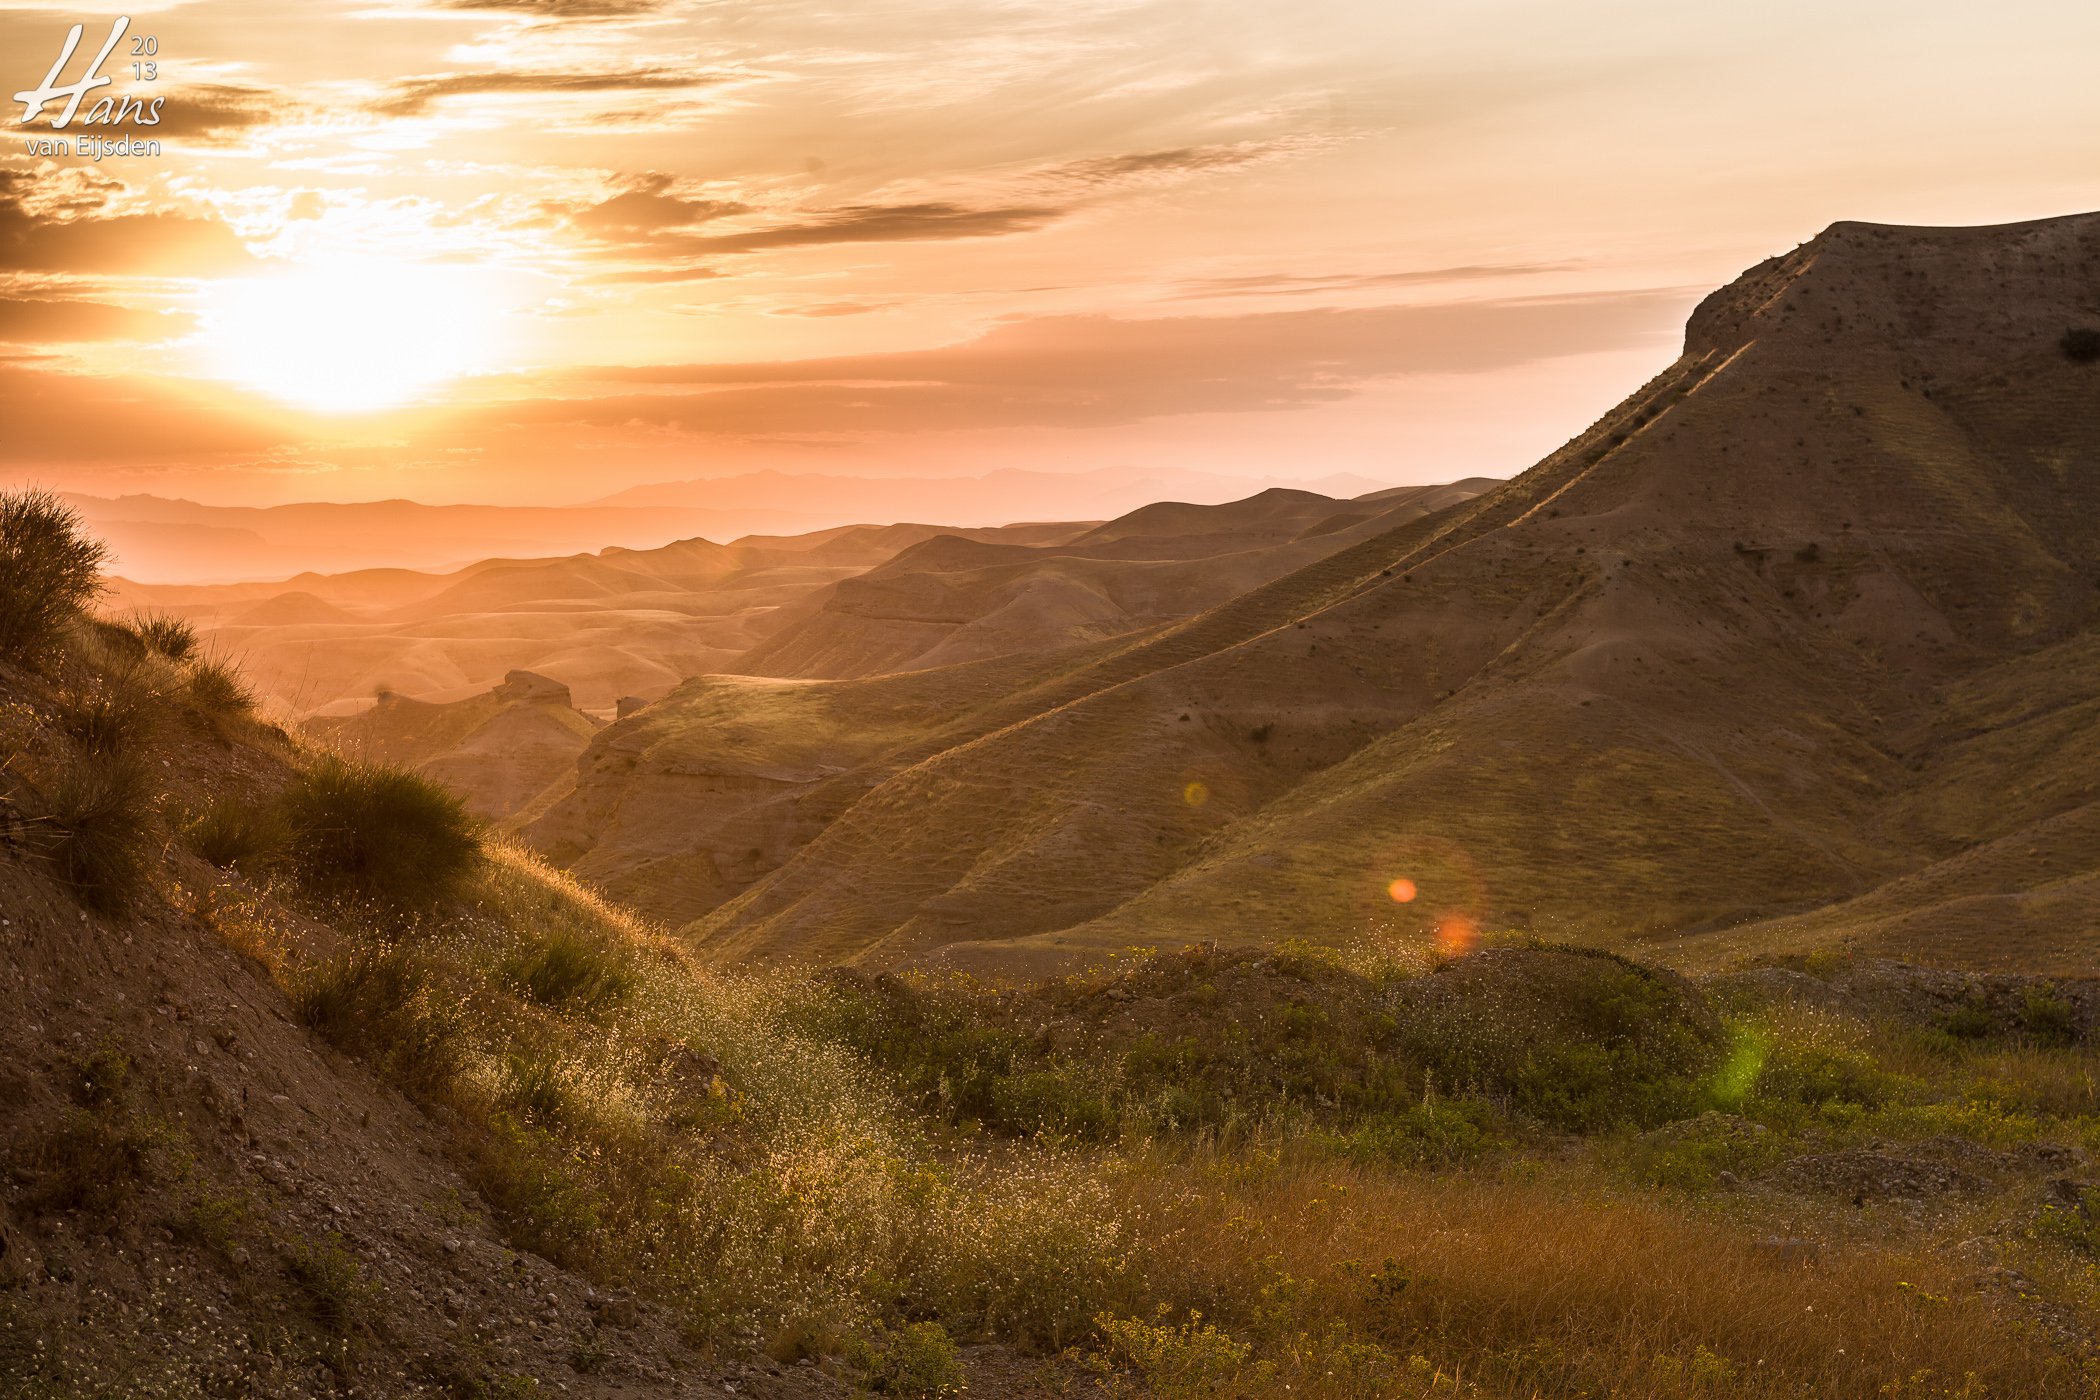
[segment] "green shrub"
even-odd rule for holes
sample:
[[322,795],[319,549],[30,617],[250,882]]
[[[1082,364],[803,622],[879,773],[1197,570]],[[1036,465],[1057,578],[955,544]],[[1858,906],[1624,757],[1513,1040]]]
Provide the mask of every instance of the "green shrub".
[[109,1039],[95,1051],[75,1062],[76,1074],[72,1088],[75,1101],[89,1108],[106,1108],[115,1104],[127,1084],[132,1067],[132,1060],[119,1043]]
[[637,972],[619,952],[570,929],[556,929],[514,950],[499,967],[499,975],[531,1000],[550,1007],[572,1006],[591,1011],[604,1010],[628,998],[638,982]]
[[285,792],[280,804],[287,856],[297,874],[312,888],[404,907],[435,902],[454,892],[473,868],[480,849],[475,824],[458,797],[425,778],[398,767],[324,757],[300,774]]
[[2100,1256],[2100,1191],[2088,1189],[2081,1192],[2079,1203],[2073,1207],[2046,1203],[2042,1208],[2030,1233],[2036,1238],[2055,1241],[2088,1256]]
[[157,723],[161,698],[148,675],[136,667],[124,667],[94,678],[79,687],[70,687],[59,695],[55,711],[58,724],[76,743],[93,754],[108,754],[140,745],[149,737]]
[[87,754],[65,765],[43,793],[45,809],[42,827],[44,854],[83,904],[101,913],[118,913],[132,906],[149,885],[155,851],[157,815],[149,772],[141,761],[130,753]]
[[83,535],[77,514],[49,493],[38,491],[0,492],[0,657],[26,664],[40,664],[59,649],[72,625],[100,589],[99,572],[108,555],[105,546]]
[[1652,1132],[1637,1140],[1630,1148],[1630,1166],[1634,1177],[1651,1184],[1689,1191],[1703,1191],[1713,1188],[1724,1170],[1740,1177],[1754,1176],[1780,1161],[1787,1145],[1782,1135],[1740,1118],[1709,1112],[1699,1117]]
[[1490,949],[1446,965],[1403,990],[1412,1004],[1399,1010],[1403,1043],[1415,1059],[1435,1070],[1438,1082],[1506,1098],[1514,1108],[1567,1131],[1591,1131],[1624,1124],[1651,1126],[1684,1118],[1701,1106],[1704,1079],[1722,1058],[1726,1037],[1700,995],[1682,980],[1597,950],[1543,946]]
[[1192,1312],[1188,1320],[1176,1327],[1146,1324],[1142,1319],[1100,1315],[1094,1320],[1102,1339],[1102,1349],[1088,1357],[1095,1370],[1107,1374],[1133,1370],[1141,1377],[1151,1394],[1163,1400],[1216,1400],[1223,1397],[1248,1397],[1270,1393],[1276,1380],[1272,1363],[1252,1361],[1252,1348]]
[[224,662],[200,659],[191,665],[186,688],[190,706],[196,712],[212,720],[226,720],[247,716],[256,704],[255,694],[235,668]]
[[290,990],[294,1008],[301,1020],[340,1048],[373,1056],[384,1070],[415,1089],[434,1089],[457,1074],[462,1051],[462,1030],[445,1002],[433,993],[431,970],[415,954],[397,946],[357,949],[335,960],[307,967],[294,976]]
[[199,1189],[169,1216],[168,1227],[178,1242],[210,1248],[223,1255],[231,1252],[250,1213],[246,1198],[238,1194],[219,1196]]
[[161,614],[140,616],[134,619],[133,628],[148,648],[173,661],[183,661],[193,653],[199,641],[194,625],[186,619]]
[[863,1372],[861,1387],[864,1392],[922,1400],[958,1395],[965,1389],[965,1379],[955,1343],[938,1323],[922,1322],[906,1325],[873,1343],[860,1343],[850,1358]]
[[158,1137],[125,1115],[75,1108],[37,1146],[33,1160],[36,1177],[31,1193],[32,1202],[44,1209],[106,1212],[117,1208],[150,1173]]
[[600,1195],[581,1179],[577,1154],[555,1136],[500,1111],[490,1119],[488,1137],[475,1167],[474,1182],[518,1243],[559,1262],[572,1262],[603,1240],[607,1208]]
[[1867,1056],[1840,1050],[1781,1043],[1773,1048],[1765,1062],[1756,1087],[1755,1102],[1760,1109],[1791,1102],[1814,1109],[1836,1104],[1875,1110],[1919,1092],[1922,1084],[1885,1070]]
[[575,1092],[559,1061],[547,1055],[513,1053],[505,1058],[503,1079],[498,1098],[499,1106],[528,1123],[549,1127],[574,1122],[581,1116]]
[[2043,1046],[2056,1047],[2068,1045],[2077,1038],[2077,1021],[2075,1009],[2071,1003],[2049,988],[2029,990],[2022,1001],[2021,1024],[2026,1034],[2036,1043]]
[[992,1122],[1006,1131],[1024,1135],[1055,1134],[1101,1141],[1113,1137],[1119,1124],[1115,1109],[1106,1099],[1087,1090],[1076,1078],[1072,1067],[1060,1065],[1051,1068],[997,1077],[991,1083]]
[[1492,1110],[1475,1099],[1428,1098],[1399,1111],[1370,1115],[1336,1143],[1343,1153],[1359,1160],[1413,1166],[1457,1163],[1509,1144],[1494,1131]]
[[1996,1023],[1989,1007],[1978,1001],[1970,1000],[1949,1011],[1942,1019],[1941,1026],[1949,1034],[1959,1039],[1974,1040],[1986,1038],[1996,1030]]
[[182,839],[197,856],[220,868],[264,864],[281,853],[287,839],[282,814],[273,806],[228,796],[216,798],[190,818],[181,828]]
[[330,1231],[320,1242],[297,1240],[285,1254],[285,1268],[302,1292],[315,1321],[333,1335],[344,1336],[365,1320],[378,1298],[378,1287],[364,1278],[357,1260],[348,1252],[340,1235]]

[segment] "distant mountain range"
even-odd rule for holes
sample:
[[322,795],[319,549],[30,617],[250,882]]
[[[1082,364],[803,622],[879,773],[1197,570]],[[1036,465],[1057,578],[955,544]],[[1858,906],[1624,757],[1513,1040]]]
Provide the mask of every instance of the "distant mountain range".
[[376,568],[453,569],[493,557],[525,557],[593,551],[609,546],[652,548],[690,537],[726,540],[749,534],[798,534],[866,522],[933,520],[956,526],[994,525],[1023,520],[1103,519],[1162,498],[1215,503],[1276,486],[1347,496],[1375,491],[1388,483],[1344,474],[1311,481],[1260,480],[1199,471],[1155,472],[1142,476],[1105,468],[1071,473],[1002,470],[975,477],[903,479],[768,471],[646,486],[578,506],[427,505],[404,499],[359,503],[302,503],[265,507],[217,506],[145,495],[66,498],[114,552],[113,570],[130,581],[149,583],[227,583]]
[[[572,792],[529,829],[544,848],[662,915],[717,957],[1038,968],[1128,945],[1265,939],[1465,941],[1481,928],[1653,947],[1686,963],[1836,943],[1936,962],[2090,971],[2100,966],[2100,360],[2100,215],[1997,228],[1917,229],[1846,223],[1752,270],[1699,305],[1677,362],[1524,476],[1441,508],[1367,519],[1356,501],[1316,557],[1298,560],[1321,506],[1281,494],[1195,519],[1189,531],[1245,538],[1183,557],[1156,528],[1131,564],[1116,540],[1160,511],[1035,547],[936,540],[814,594],[738,665],[796,679],[704,675],[591,739]],[[1168,622],[1150,604],[1179,596],[1201,610]]]

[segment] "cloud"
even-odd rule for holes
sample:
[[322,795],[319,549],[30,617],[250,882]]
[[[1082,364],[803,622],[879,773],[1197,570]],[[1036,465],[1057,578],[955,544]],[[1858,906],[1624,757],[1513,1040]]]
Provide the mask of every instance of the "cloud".
[[716,259],[764,251],[831,245],[995,237],[1032,231],[1057,221],[1066,211],[1055,207],[974,207],[944,202],[849,205],[803,213],[765,227],[718,234],[684,232],[691,224],[741,216],[750,210],[737,202],[683,198],[652,190],[633,190],[573,215],[571,221],[604,247],[604,256],[653,264],[598,274],[586,280],[599,284],[649,284],[698,280],[724,275],[713,264]]
[[211,144],[246,129],[283,120],[294,112],[295,104],[287,95],[265,88],[220,84],[207,84],[182,87],[169,86],[155,96],[164,98],[156,123],[141,122],[139,108],[126,108],[125,119],[106,130],[147,139],[182,140]]
[[106,213],[123,186],[86,175],[47,180],[29,172],[0,170],[0,272],[80,272],[204,276],[240,269],[255,261],[231,227],[214,218],[167,212],[116,214]]
[[[602,243],[618,244],[629,255],[678,262],[782,249],[835,245],[996,237],[1032,232],[1051,225],[1117,189],[1245,166],[1305,147],[1297,140],[1180,147],[1086,158],[1037,169],[1007,183],[1007,195],[973,203],[944,199],[849,204],[786,214],[761,227],[718,233],[687,234],[684,230],[701,223],[753,214],[752,208],[738,201],[674,193],[670,176],[654,173],[629,178],[631,188],[569,216],[573,225]],[[606,281],[682,281],[680,272],[608,274]]]
[[721,77],[679,68],[654,67],[617,70],[502,70],[474,73],[442,74],[403,80],[393,84],[387,96],[372,105],[383,115],[404,116],[423,114],[439,101],[454,97],[493,94],[562,94],[690,89],[725,80]]
[[180,313],[158,313],[92,301],[64,299],[0,298],[0,340],[29,343],[63,343],[109,340],[157,341],[185,333],[195,325],[194,318]]
[[1576,270],[1581,264],[1570,262],[1542,262],[1538,263],[1480,264],[1368,274],[1303,275],[1291,274],[1264,274],[1183,280],[1171,295],[1175,299],[1242,296],[1287,295],[1498,279]]
[[644,15],[664,8],[665,0],[445,0],[443,8],[464,11],[486,11],[508,13],[556,23],[618,19]]
[[718,269],[701,265],[675,266],[627,269],[598,274],[582,279],[585,285],[664,284],[713,279],[727,275]]
[[112,377],[81,375],[0,361],[0,419],[8,428],[0,437],[0,462],[42,469],[62,463],[100,462],[144,470],[160,463],[262,451],[283,444],[292,434],[236,397],[221,392],[210,401],[198,399],[194,388],[135,373]]
[[669,177],[651,175],[642,179],[636,186],[577,212],[570,217],[575,226],[596,236],[615,239],[685,227],[715,219],[748,212],[751,207],[739,201],[707,198],[690,198],[668,193]]
[[772,315],[811,318],[829,318],[865,314],[882,310],[897,305],[895,301],[886,302],[864,303],[845,301],[837,301],[807,305],[778,307],[767,313]]
[[914,203],[845,205],[766,228],[718,235],[695,235],[664,246],[695,254],[724,254],[821,245],[973,238],[1033,231],[1061,218],[1066,211],[1055,207],[1001,207],[979,208],[939,201]]
[[1090,188],[1112,187],[1136,183],[1155,183],[1200,174],[1245,167],[1282,156],[1301,153],[1318,143],[1297,139],[1180,147],[1072,160],[1039,172],[1038,179]]
[[[941,349],[778,362],[618,367],[581,371],[557,387],[573,396],[504,405],[492,413],[511,422],[646,426],[722,434],[913,432],[987,428],[1116,426],[1164,416],[1290,410],[1349,398],[1377,380],[1400,375],[1483,373],[1556,357],[1672,342],[1691,296],[1678,288],[1597,295],[1177,318],[1047,317],[1001,324],[969,342]],[[622,385],[646,386],[647,392],[605,392]]]

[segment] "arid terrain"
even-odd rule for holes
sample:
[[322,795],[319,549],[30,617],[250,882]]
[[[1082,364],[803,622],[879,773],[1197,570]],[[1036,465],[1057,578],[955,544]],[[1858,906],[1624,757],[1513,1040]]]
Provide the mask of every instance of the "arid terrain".
[[998,548],[933,542],[833,588],[821,610],[761,643],[735,668],[804,678],[795,685],[703,676],[593,739],[567,796],[527,829],[528,840],[719,956],[1044,968],[1128,945],[1305,937],[1334,946],[1492,928],[1638,948],[1690,967],[1760,948],[1840,946],[1957,965],[2093,971],[2096,894],[2095,659],[2100,656],[2100,369],[2066,349],[2072,329],[2099,321],[2100,220],[2085,216],[1995,230],[1923,230],[1842,224],[1706,299],[1677,362],[1532,471],[1460,503],[1346,526],[1345,546],[1163,626],[1089,637],[1073,600],[1114,597],[1073,554],[1123,523],[1061,548],[1056,566],[1003,564]]
[[902,524],[248,583],[143,586],[114,579],[92,526],[55,496],[0,493],[0,1381],[2,1397],[1084,1397],[1474,1400],[2088,1397],[2100,1388],[2100,214],[1977,230],[1839,224],[1705,299],[1679,359],[1560,451],[1510,481],[1145,506],[1102,520],[959,528]]

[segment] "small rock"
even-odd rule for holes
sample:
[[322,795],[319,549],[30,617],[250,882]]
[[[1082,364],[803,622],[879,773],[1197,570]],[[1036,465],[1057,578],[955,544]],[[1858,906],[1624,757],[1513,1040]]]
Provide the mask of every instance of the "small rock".
[[587,1304],[599,1325],[626,1329],[636,1327],[640,1320],[639,1308],[632,1297],[624,1295],[600,1295],[588,1299]]

